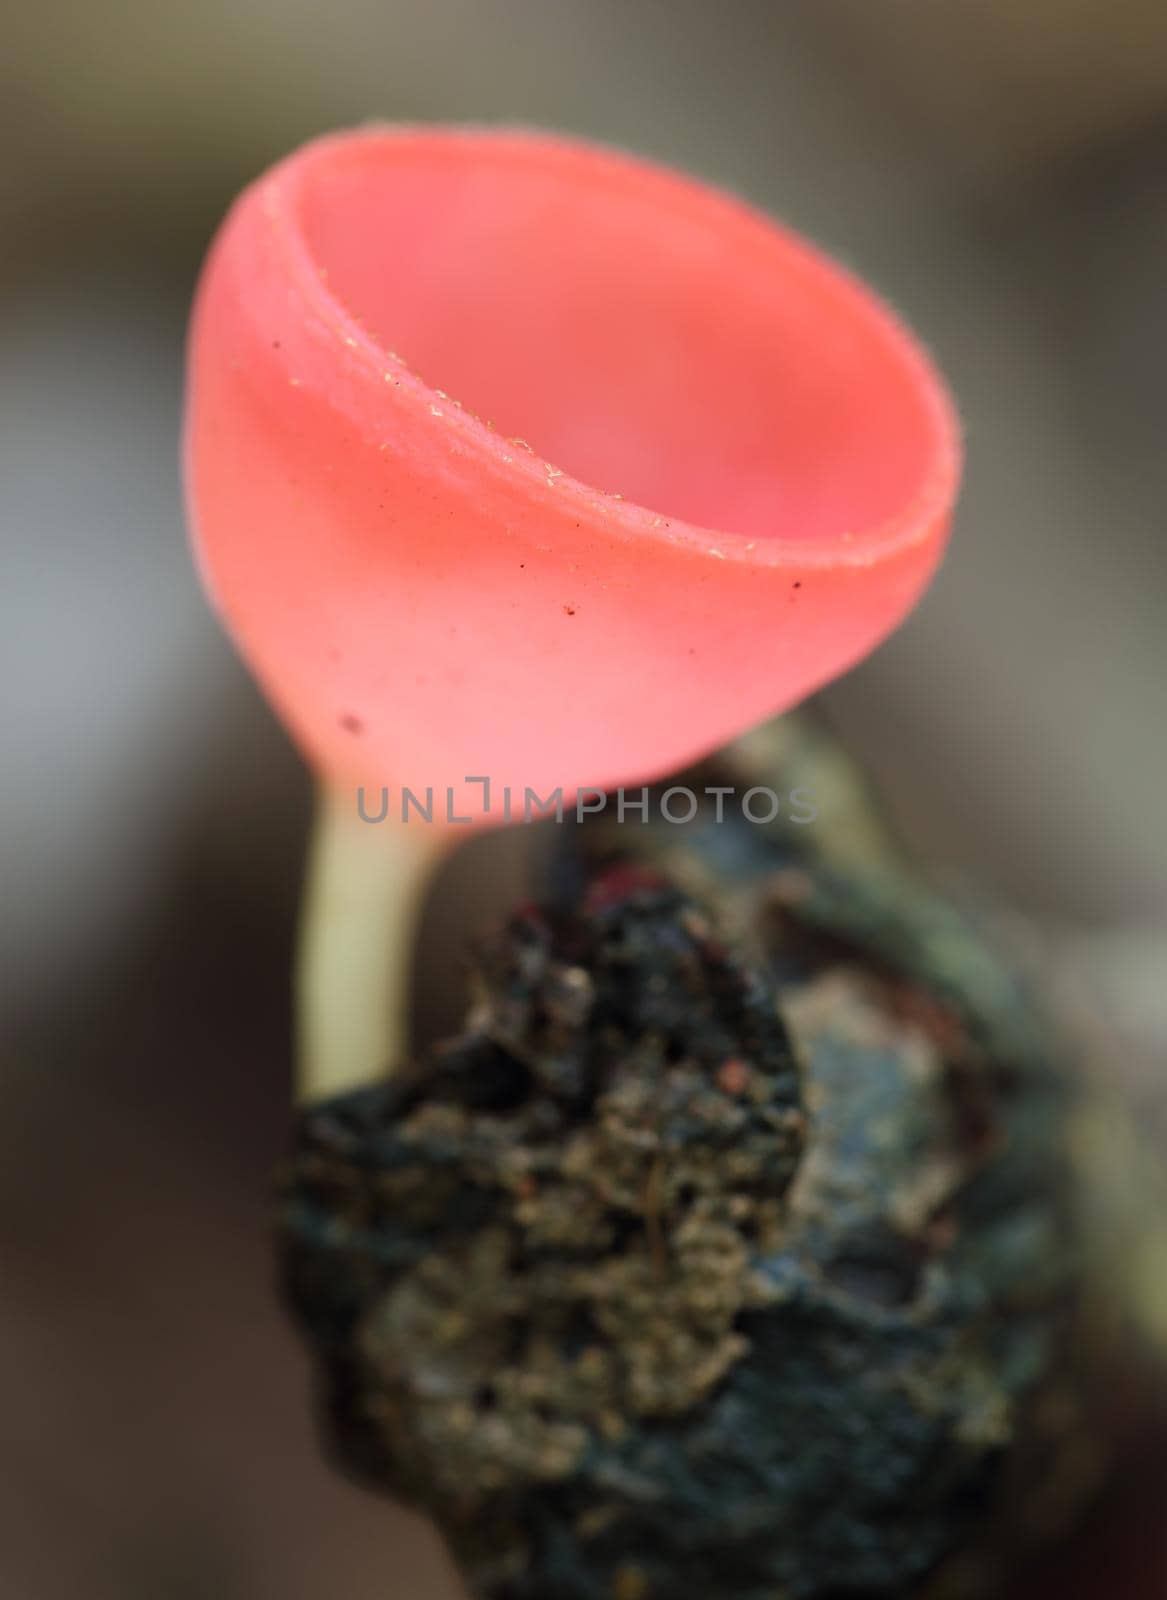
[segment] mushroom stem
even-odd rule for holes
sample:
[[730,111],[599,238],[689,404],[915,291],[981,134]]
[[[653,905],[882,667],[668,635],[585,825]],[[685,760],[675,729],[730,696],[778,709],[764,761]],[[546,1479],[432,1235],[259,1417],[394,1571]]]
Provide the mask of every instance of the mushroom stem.
[[385,1079],[407,1054],[409,1002],[414,936],[430,877],[448,844],[448,830],[415,817],[406,823],[389,818],[375,824],[360,817],[352,791],[321,785],[309,851],[296,966],[297,1101],[306,1103]]

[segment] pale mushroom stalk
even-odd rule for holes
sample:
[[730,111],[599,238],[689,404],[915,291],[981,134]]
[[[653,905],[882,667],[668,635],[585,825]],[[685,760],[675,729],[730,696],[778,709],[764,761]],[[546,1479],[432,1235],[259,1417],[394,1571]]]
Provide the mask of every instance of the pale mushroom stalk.
[[296,1026],[295,1096],[301,1104],[364,1086],[388,1076],[410,1052],[409,1019],[415,938],[428,887],[451,842],[448,829],[415,816],[403,821],[390,810],[382,820],[366,820],[354,789],[322,783],[310,842],[299,930],[295,980]]

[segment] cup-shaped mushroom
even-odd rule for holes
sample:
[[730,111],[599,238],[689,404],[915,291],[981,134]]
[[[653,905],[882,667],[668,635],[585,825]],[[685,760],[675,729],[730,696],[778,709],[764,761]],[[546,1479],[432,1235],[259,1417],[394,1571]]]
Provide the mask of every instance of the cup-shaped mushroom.
[[870,291],[803,241],[732,197],[637,158],[527,131],[377,127],[320,139],[280,163],[239,198],[216,239],[199,288],[191,335],[185,472],[202,571],[229,631],[302,748],[327,780],[465,791],[467,774],[540,794],[653,779],[800,699],[868,653],[910,610],[940,559],[959,476],[958,434],[944,388],[913,338]]

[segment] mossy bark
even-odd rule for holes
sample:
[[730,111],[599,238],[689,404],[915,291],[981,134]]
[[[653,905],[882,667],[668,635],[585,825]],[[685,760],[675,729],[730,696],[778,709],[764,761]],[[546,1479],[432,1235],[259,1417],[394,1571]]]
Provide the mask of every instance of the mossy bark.
[[1059,1523],[1101,1469],[1105,1448],[1088,1410],[1090,1267],[1073,1133],[1087,1104],[1081,1079],[1021,980],[966,917],[916,884],[837,747],[797,722],[761,732],[690,775],[694,788],[747,781],[815,793],[817,823],[757,825],[705,806],[691,825],[621,826],[602,816],[563,830],[545,898],[480,947],[464,1032],[383,1086],[308,1109],[281,1192],[281,1243],[287,1296],[318,1357],[332,1441],[345,1464],[434,1515],[477,1593],[494,1600],[849,1600],[853,1597],[993,1592],[1010,1547]]

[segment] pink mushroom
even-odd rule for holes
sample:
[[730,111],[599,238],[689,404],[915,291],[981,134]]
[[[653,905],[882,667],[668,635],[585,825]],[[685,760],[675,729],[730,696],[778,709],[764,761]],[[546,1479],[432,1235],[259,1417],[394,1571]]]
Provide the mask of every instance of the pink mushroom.
[[[200,283],[191,331],[186,460],[191,519],[204,578],[229,631],[332,797],[315,880],[354,927],[393,920],[383,903],[415,900],[423,862],[449,833],[450,815],[501,821],[503,795],[625,785],[657,777],[794,703],[868,653],[911,609],[940,559],[960,473],[958,433],[944,387],[904,327],[867,289],[804,242],[732,197],[641,160],[540,133],[478,129],[375,127],[316,140],[278,165],[239,197],[216,239]],[[366,957],[310,912],[306,984],[342,998],[307,1007],[322,1020],[308,1054],[344,1054],[328,1037],[369,986],[385,988],[383,941],[365,940]],[[356,826],[356,785],[390,787],[391,829]],[[433,825],[399,823],[402,789],[435,796]],[[311,1079],[354,1082],[374,1064],[355,1060]],[[372,836],[395,865],[384,880],[368,866]],[[381,1027],[355,1053],[391,1047]]]

